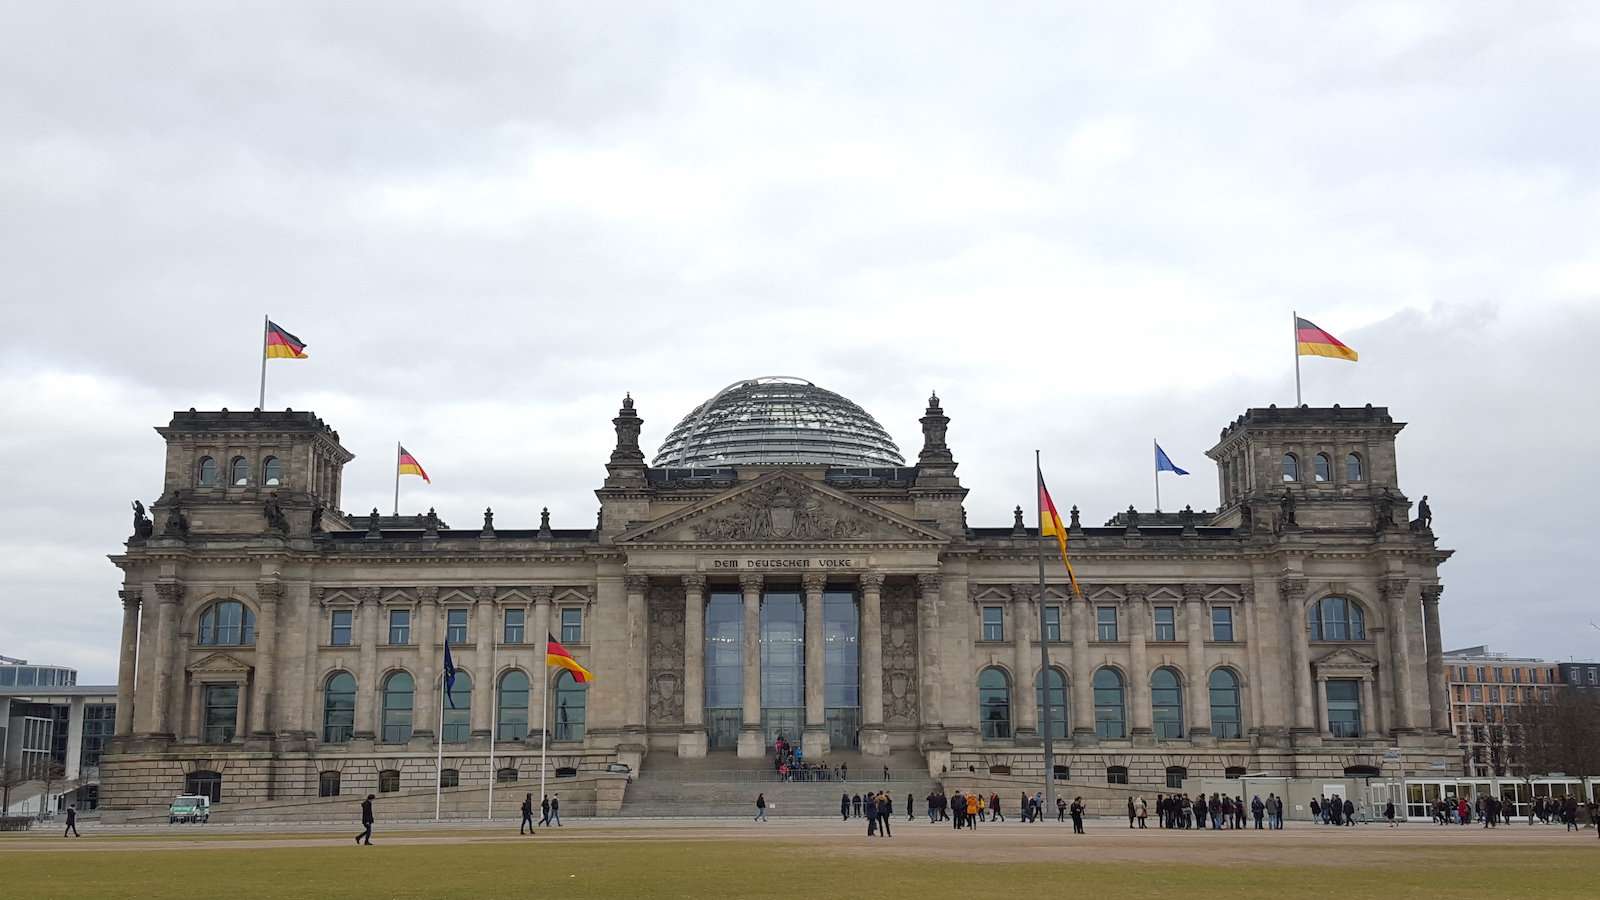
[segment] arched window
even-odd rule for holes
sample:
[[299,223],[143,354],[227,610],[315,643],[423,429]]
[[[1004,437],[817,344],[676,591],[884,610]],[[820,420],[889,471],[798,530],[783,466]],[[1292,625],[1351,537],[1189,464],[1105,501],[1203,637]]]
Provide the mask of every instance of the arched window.
[[267,486],[280,486],[283,474],[281,461],[276,456],[269,456],[264,459],[262,466],[262,485]]
[[[1052,737],[1062,739],[1068,736],[1068,711],[1066,681],[1065,675],[1059,670],[1052,667],[1048,672],[1049,705],[1048,710]],[[1036,702],[1041,730],[1045,720],[1046,684],[1042,676],[1036,683]]]
[[[457,671],[452,689],[445,698],[441,737],[443,741],[457,743],[466,742],[470,737],[470,714],[472,679],[467,672]],[[443,691],[443,681],[441,677],[440,690]]]
[[1225,778],[1230,779],[1242,779],[1247,773],[1247,768],[1240,766],[1230,766],[1225,768]]
[[185,793],[189,795],[207,796],[212,804],[221,803],[223,777],[220,773],[208,770],[197,770],[185,776]]
[[1345,766],[1344,773],[1345,777],[1358,778],[1371,778],[1380,777],[1380,770],[1376,767],[1368,765]]
[[319,774],[319,797],[335,797],[340,796],[341,780],[341,773],[337,771],[324,771]]
[[1181,789],[1187,776],[1187,768],[1180,766],[1168,766],[1165,771],[1166,775],[1166,787],[1174,789]]
[[349,673],[340,671],[333,674],[327,679],[325,686],[323,743],[343,743],[352,740],[357,680]]
[[1364,480],[1364,473],[1362,459],[1358,453],[1349,453],[1346,458],[1347,480],[1353,482],[1359,482]]
[[499,688],[497,722],[497,741],[522,741],[528,735],[529,677],[520,670],[510,670],[501,677]]
[[219,473],[218,465],[215,459],[209,456],[204,456],[198,461],[197,470],[197,481],[199,486],[204,487],[217,486]]
[[1094,674],[1093,683],[1096,733],[1102,739],[1121,739],[1125,737],[1125,722],[1123,680],[1116,670],[1103,667]]
[[1358,604],[1344,597],[1330,596],[1318,601],[1308,612],[1308,620],[1310,627],[1310,639],[1314,641],[1365,641],[1364,612]]
[[1209,678],[1209,693],[1213,736],[1219,739],[1240,739],[1242,735],[1242,723],[1239,682],[1235,673],[1230,669],[1220,668],[1213,671]]
[[1110,766],[1106,768],[1106,780],[1108,784],[1128,784],[1128,771],[1126,767],[1122,766]]
[[978,680],[978,693],[981,737],[988,739],[1002,739],[1011,737],[1010,722],[1009,680],[1002,670],[993,667],[982,670]]
[[1183,716],[1181,679],[1172,669],[1163,667],[1153,673],[1150,680],[1153,725],[1155,737],[1161,740],[1177,740],[1183,737]]
[[237,646],[253,644],[255,635],[255,618],[253,612],[237,600],[224,600],[213,604],[202,613],[199,624],[199,645]]
[[400,775],[399,770],[383,770],[379,772],[378,787],[379,793],[389,793],[398,792],[400,787]]
[[585,733],[587,685],[577,682],[570,672],[563,670],[556,679],[555,692],[555,728],[554,741],[578,741],[583,739]]
[[382,724],[382,741],[386,743],[403,743],[409,740],[412,734],[414,682],[410,674],[400,671],[391,674],[385,682],[382,694],[383,701]]
[[1331,480],[1331,459],[1326,453],[1318,453],[1314,459],[1314,480],[1319,483],[1324,483]]
[[230,484],[234,486],[244,486],[249,484],[249,463],[243,456],[234,457],[230,465]]
[[442,769],[439,774],[439,787],[444,788],[451,788],[459,786],[459,771],[455,769]]
[[1293,454],[1284,454],[1281,461],[1282,469],[1282,480],[1285,482],[1295,482],[1299,480],[1298,465],[1298,458]]
[[517,768],[499,768],[496,774],[496,781],[499,783],[510,783],[518,781],[519,774]]

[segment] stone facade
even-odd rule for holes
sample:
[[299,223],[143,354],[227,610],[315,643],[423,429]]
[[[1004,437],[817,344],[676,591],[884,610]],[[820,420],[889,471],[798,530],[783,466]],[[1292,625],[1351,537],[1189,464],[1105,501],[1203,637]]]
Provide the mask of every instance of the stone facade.
[[[1384,751],[1398,749],[1413,770],[1437,760],[1459,765],[1445,704],[1438,621],[1440,551],[1425,518],[1412,523],[1395,464],[1396,424],[1385,409],[1252,409],[1224,428],[1215,448],[1221,504],[1216,512],[1123,513],[1105,527],[1083,527],[1074,508],[1069,537],[1082,596],[1074,595],[1056,558],[1041,592],[1034,528],[969,527],[944,413],[934,396],[921,419],[925,444],[914,466],[869,470],[796,465],[701,469],[651,469],[638,445],[643,423],[629,398],[619,411],[595,529],[525,528],[444,528],[438,519],[341,513],[341,467],[352,458],[334,431],[308,412],[186,412],[158,431],[169,447],[163,492],[114,562],[125,574],[116,750],[104,760],[103,806],[128,809],[166,803],[194,772],[219,773],[230,802],[317,796],[320,773],[341,772],[344,794],[375,792],[383,771],[399,771],[402,790],[432,788],[434,742],[442,727],[463,788],[479,786],[502,764],[526,768],[545,736],[540,712],[551,708],[551,764],[591,774],[619,761],[648,771],[650,754],[761,756],[772,735],[762,688],[765,604],[779,590],[803,610],[804,692],[788,712],[807,753],[921,751],[930,769],[1040,771],[1043,716],[1034,696],[1043,640],[1066,696],[1054,746],[1075,777],[1121,765],[1150,780],[1173,765],[1203,777],[1241,768],[1292,776],[1330,776],[1382,766]],[[824,604],[849,596],[860,681],[846,720],[824,678]],[[542,639],[550,631],[597,677],[587,690],[545,679]],[[710,710],[708,652],[737,648],[742,689]],[[471,689],[456,688],[468,711],[442,709],[441,648],[449,634],[453,661]],[[709,640],[712,604],[738,604],[729,635]],[[497,705],[519,697],[515,672],[528,677],[527,702],[507,713]]]

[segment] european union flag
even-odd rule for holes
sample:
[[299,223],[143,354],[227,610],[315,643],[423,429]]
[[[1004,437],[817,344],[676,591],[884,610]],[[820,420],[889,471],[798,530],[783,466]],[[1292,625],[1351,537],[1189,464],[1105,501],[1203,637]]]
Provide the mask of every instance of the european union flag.
[[453,663],[448,636],[444,646],[443,679],[445,693],[451,709],[455,709],[453,694],[453,687],[456,676],[456,669]]
[[1181,476],[1188,475],[1187,471],[1176,466],[1158,444],[1155,444],[1155,469],[1157,472],[1164,471],[1169,471]]

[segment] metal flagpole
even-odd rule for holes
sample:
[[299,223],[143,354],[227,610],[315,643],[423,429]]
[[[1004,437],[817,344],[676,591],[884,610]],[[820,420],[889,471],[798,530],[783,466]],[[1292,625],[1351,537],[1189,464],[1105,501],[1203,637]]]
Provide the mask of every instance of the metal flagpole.
[[393,515],[398,518],[398,501],[400,477],[399,469],[400,461],[400,456],[402,448],[400,442],[397,441],[396,447],[394,501]]
[[[491,719],[491,734],[489,748],[489,776],[487,820],[493,820],[493,810],[494,788],[496,779],[495,756],[495,744],[498,728],[498,680],[496,676],[498,642],[492,644],[491,655],[491,668],[488,674],[490,678],[495,680],[491,681],[491,703],[489,712]],[[489,623],[490,628],[494,623]]]
[[[549,682],[549,667],[548,658],[543,666],[544,672],[541,689],[541,748],[540,771],[540,789],[541,803],[545,798],[546,776],[546,761],[548,746],[550,739],[548,717],[549,698],[548,694]],[[548,633],[547,635],[547,658],[548,654]]]
[[442,789],[440,775],[442,768],[442,740],[445,693],[444,685],[442,681],[439,685],[440,691],[439,714],[435,724],[436,744],[436,774],[435,778],[436,790],[436,799],[435,818],[436,822],[440,820],[441,793]]
[[1301,390],[1300,357],[1298,349],[1298,329],[1297,324],[1298,320],[1297,311],[1292,311],[1292,329],[1293,345],[1295,357],[1296,409],[1302,405]]
[[1036,500],[1039,527],[1037,537],[1039,588],[1039,639],[1041,666],[1039,681],[1043,685],[1044,699],[1041,710],[1040,729],[1042,734],[1045,781],[1045,810],[1055,806],[1053,750],[1053,733],[1050,704],[1050,677],[1051,673],[1045,615],[1046,595],[1043,520],[1044,515],[1042,470],[1040,466],[1040,452],[1036,449]]
[[1158,459],[1155,455],[1155,451],[1159,451],[1157,441],[1153,438],[1153,464],[1155,468],[1154,476],[1155,482],[1155,512],[1160,513],[1159,479],[1160,469]]
[[258,408],[265,410],[265,384],[267,369],[267,353],[270,317],[264,314],[263,339],[261,358],[260,391],[258,401]]

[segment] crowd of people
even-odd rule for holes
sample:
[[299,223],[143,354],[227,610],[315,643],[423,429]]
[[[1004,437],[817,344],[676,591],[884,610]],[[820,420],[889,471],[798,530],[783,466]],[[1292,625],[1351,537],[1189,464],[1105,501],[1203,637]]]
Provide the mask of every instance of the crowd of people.
[[[774,771],[783,782],[846,782],[850,779],[848,763],[831,764],[826,761],[806,761],[802,748],[797,747],[780,735],[774,741],[771,762]],[[882,770],[882,780],[890,781],[890,769],[885,765]]]

